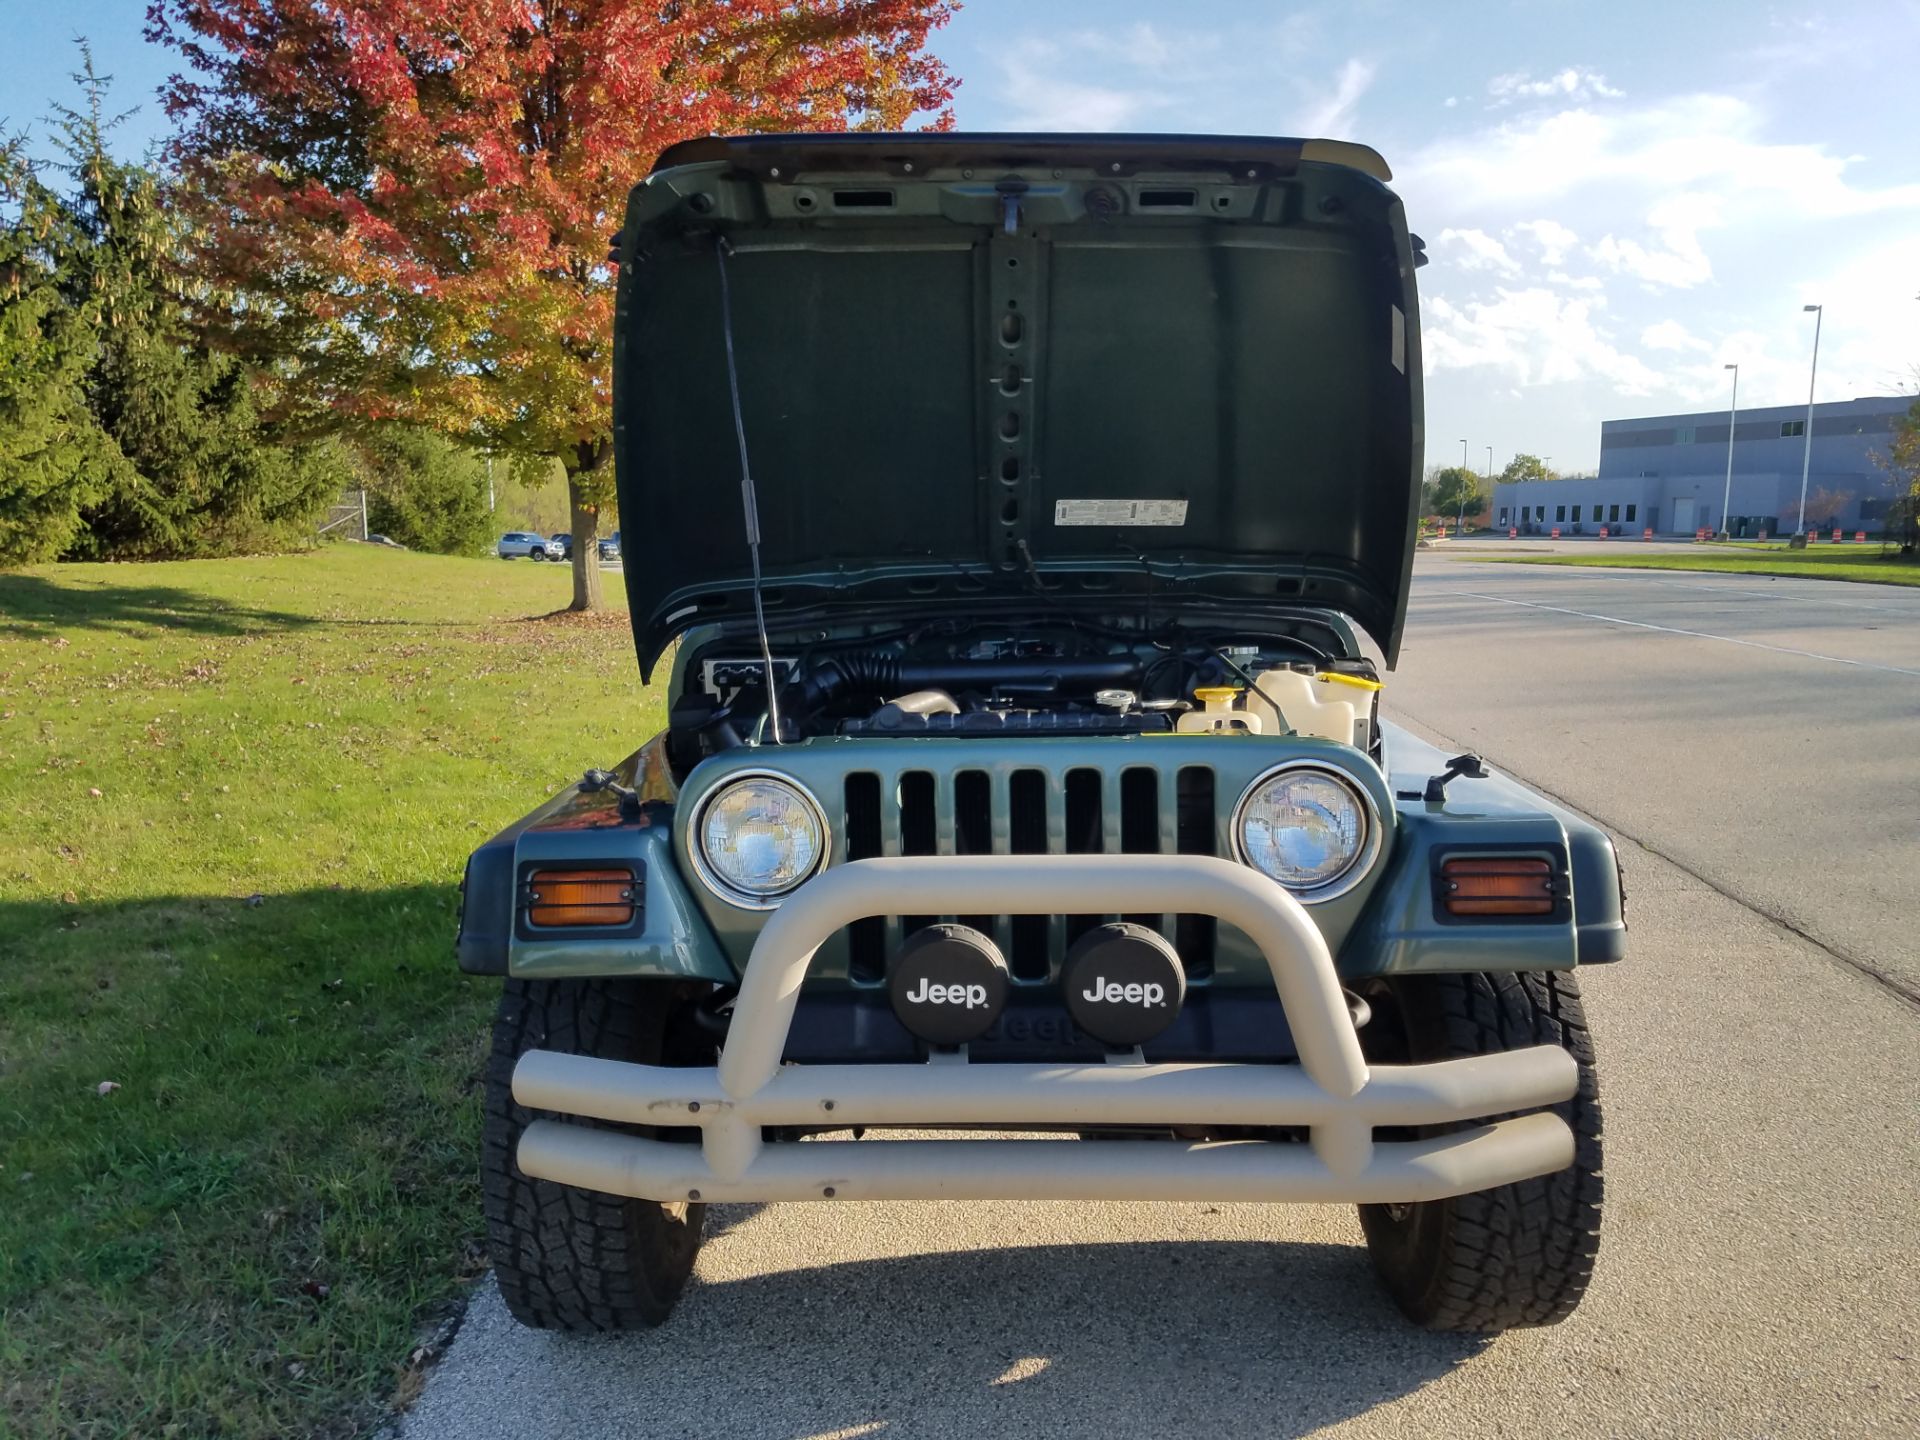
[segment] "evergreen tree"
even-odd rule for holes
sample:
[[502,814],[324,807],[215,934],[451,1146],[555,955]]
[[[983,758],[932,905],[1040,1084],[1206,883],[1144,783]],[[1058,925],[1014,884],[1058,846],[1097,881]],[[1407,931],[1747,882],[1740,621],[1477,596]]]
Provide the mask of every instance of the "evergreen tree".
[[82,509],[84,527],[71,549],[78,555],[143,559],[276,548],[303,541],[341,486],[338,458],[330,448],[282,446],[262,424],[250,378],[238,359],[206,349],[188,328],[188,304],[202,301],[176,264],[190,237],[153,171],[114,159],[107,147],[108,135],[121,118],[105,114],[109,77],[100,76],[83,44],[82,107],[56,109],[56,143],[73,186],[63,205],[72,243],[59,274],[70,307],[95,319],[99,346],[84,387],[95,418],[127,463],[114,469],[110,483]]
[[483,553],[492,537],[492,516],[487,506],[484,461],[471,451],[433,431],[414,426],[395,424],[382,427],[357,442],[368,494],[368,528],[412,548],[442,553],[471,555]]
[[84,386],[97,352],[91,311],[73,306],[59,266],[74,248],[65,209],[39,179],[17,139],[0,142],[0,205],[6,213],[0,227],[0,566],[51,560],[71,546],[81,525],[82,509],[127,478],[125,461],[95,423]]

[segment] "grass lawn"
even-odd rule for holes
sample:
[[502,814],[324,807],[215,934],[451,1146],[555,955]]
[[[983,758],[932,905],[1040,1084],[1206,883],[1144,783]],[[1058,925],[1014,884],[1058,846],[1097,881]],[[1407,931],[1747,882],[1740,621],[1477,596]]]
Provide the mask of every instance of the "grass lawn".
[[1697,545],[1684,554],[1658,553],[1644,556],[1610,553],[1589,555],[1471,556],[1478,563],[1498,563],[1715,572],[1920,586],[1920,563],[1912,557],[1893,556],[1882,558],[1878,544],[1821,544],[1808,550],[1792,551],[1783,544],[1738,543]]
[[480,1268],[476,1076],[497,984],[458,975],[451,954],[458,880],[467,850],[591,764],[612,762],[659,727],[659,706],[640,686],[625,619],[538,618],[569,599],[567,568],[336,546],[305,556],[149,565],[74,565],[0,574],[0,1435],[246,1437],[360,1434],[380,1421],[382,1399],[411,1384],[417,1339]]

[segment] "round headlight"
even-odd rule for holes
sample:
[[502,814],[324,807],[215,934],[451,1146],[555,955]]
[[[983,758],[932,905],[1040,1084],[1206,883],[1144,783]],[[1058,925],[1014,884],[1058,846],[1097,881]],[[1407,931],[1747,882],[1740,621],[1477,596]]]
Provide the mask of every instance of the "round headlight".
[[1255,783],[1241,800],[1235,820],[1235,837],[1241,858],[1304,899],[1327,899],[1338,882],[1351,873],[1375,840],[1366,798],[1349,782],[1331,772],[1313,768],[1292,768],[1276,772]]
[[818,807],[806,792],[791,782],[765,775],[739,779],[721,788],[703,805],[692,840],[710,880],[731,898],[750,905],[764,905],[797,887],[820,867],[826,852],[826,828]]

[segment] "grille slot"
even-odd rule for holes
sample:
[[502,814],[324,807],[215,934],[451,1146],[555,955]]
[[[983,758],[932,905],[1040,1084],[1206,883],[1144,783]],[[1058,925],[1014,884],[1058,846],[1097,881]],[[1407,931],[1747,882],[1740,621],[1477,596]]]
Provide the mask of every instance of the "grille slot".
[[[1059,773],[1032,766],[999,772],[970,767],[950,773],[910,769],[893,777],[859,771],[845,777],[845,859],[854,860],[876,855],[993,854],[1218,854],[1217,793],[1212,767],[1192,765],[1170,772],[1142,765],[1111,771],[1081,765]],[[1042,983],[1052,976],[1070,943],[1110,915],[953,916],[992,936],[1005,954],[1016,982]],[[861,920],[849,927],[848,973],[857,983],[883,982],[887,957],[904,937],[943,917],[909,915]],[[1166,934],[1178,948],[1191,980],[1205,980],[1213,971],[1216,923],[1210,916],[1150,913],[1122,917]]]
[[[1162,848],[1159,806],[1160,773],[1148,767],[1130,767],[1122,772],[1120,779],[1120,851],[1127,854],[1160,853]],[[1137,913],[1122,917],[1129,922],[1158,930],[1163,919],[1159,914]]]
[[[1178,854],[1217,855],[1215,774],[1210,767],[1188,766],[1178,770],[1176,785],[1176,841]],[[1210,977],[1213,969],[1217,919],[1206,914],[1180,914],[1174,917],[1171,937],[1190,981]]]
[[[1008,786],[1009,852],[1017,854],[1044,854],[1048,852],[1047,814],[1048,778],[1044,771],[1023,768],[1010,773]],[[1048,935],[1052,917],[1041,915],[1015,915],[1010,917],[1011,942],[1007,960],[1016,980],[1045,980],[1049,970]]]
[[[845,778],[843,799],[846,858],[852,860],[872,858],[883,854],[880,790],[880,776],[870,773],[852,773]],[[884,979],[886,962],[886,921],[877,916],[854,921],[848,930],[848,962],[850,978],[860,982],[878,983]]]
[[[1064,839],[1066,852],[1072,854],[1096,854],[1102,852],[1104,834],[1103,815],[1103,776],[1099,770],[1081,767],[1067,771],[1064,788]],[[1082,935],[1099,924],[1102,918],[1096,915],[1073,915],[1066,918],[1064,942],[1069,947]]]
[[[935,777],[929,771],[907,771],[900,776],[898,786],[899,828],[899,854],[906,856],[930,856],[937,853],[939,828],[935,802]],[[901,916],[902,938],[936,922],[934,916]]]

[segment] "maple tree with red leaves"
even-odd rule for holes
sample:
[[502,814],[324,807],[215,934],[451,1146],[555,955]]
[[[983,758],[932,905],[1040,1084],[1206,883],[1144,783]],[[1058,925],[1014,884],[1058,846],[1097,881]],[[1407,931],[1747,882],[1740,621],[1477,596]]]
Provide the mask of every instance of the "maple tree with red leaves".
[[945,129],[954,81],[924,44],[954,10],[947,0],[151,0],[147,38],[172,46],[188,65],[162,92],[181,129],[172,150],[201,225],[195,267],[228,300],[205,322],[272,375],[281,409],[324,425],[404,419],[566,470],[572,518],[575,610],[600,608],[594,532],[611,477],[610,362],[615,276],[606,256],[629,190],[671,142],[711,133],[903,128],[918,113]]

